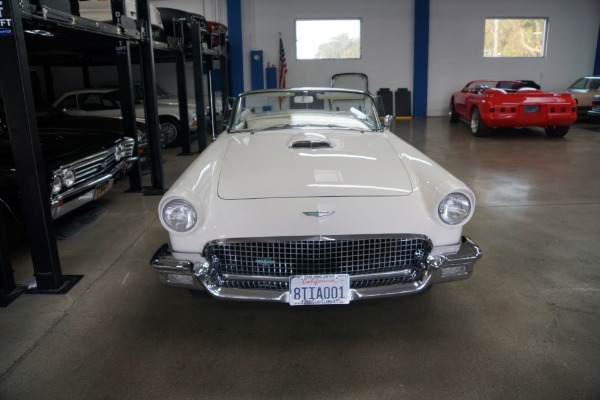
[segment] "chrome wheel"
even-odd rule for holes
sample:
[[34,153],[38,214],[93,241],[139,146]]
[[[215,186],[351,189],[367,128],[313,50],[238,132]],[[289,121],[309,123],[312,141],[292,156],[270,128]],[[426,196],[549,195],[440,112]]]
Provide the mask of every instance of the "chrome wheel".
[[177,144],[178,136],[179,132],[179,128],[175,122],[170,120],[165,120],[160,123],[160,132],[162,137],[164,137],[165,143],[167,145],[172,145]]
[[472,112],[470,125],[472,134],[477,137],[484,136],[488,134],[489,129],[481,119],[481,116],[478,108],[474,108]]

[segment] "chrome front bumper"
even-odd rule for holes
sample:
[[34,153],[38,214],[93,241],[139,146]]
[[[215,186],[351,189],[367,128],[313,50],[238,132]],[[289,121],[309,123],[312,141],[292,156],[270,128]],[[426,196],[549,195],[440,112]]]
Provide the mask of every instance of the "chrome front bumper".
[[[88,203],[98,199],[111,189],[114,183],[131,165],[138,157],[130,157],[117,163],[113,169],[105,174],[94,179],[83,183],[76,187],[52,197],[50,201],[52,218],[56,219],[63,216],[76,209]],[[107,187],[99,195],[95,190],[106,183]]]
[[[427,269],[420,280],[406,284],[350,289],[350,301],[372,298],[398,296],[421,292],[431,285],[466,279],[472,276],[474,265],[482,254],[480,247],[467,237],[463,237],[460,245],[434,248],[427,259]],[[254,301],[275,301],[289,303],[289,291],[229,288],[216,286],[213,282],[211,272],[208,262],[196,263],[192,261],[175,259],[166,242],[156,252],[149,263],[160,276],[160,280],[169,286],[203,290],[218,298],[235,300]]]

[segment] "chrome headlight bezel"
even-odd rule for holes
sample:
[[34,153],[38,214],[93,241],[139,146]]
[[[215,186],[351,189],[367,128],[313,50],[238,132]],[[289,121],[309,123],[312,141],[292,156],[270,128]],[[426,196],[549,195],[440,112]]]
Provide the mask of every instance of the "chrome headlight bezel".
[[67,169],[63,171],[62,177],[63,185],[68,188],[72,187],[74,185],[76,177],[74,171],[70,169]]
[[123,158],[124,154],[124,149],[122,144],[118,144],[115,148],[114,151],[115,159],[118,163]]
[[439,203],[437,212],[440,219],[445,225],[455,226],[463,224],[467,222],[472,214],[473,210],[473,203],[470,197],[463,193],[459,192],[452,192],[444,197]]
[[53,195],[57,195],[62,190],[63,186],[63,182],[62,177],[60,173],[62,171],[57,171],[53,176],[51,184],[51,194]]
[[175,232],[182,233],[187,232],[193,229],[198,221],[198,214],[191,202],[178,198],[169,201],[162,206],[161,213],[161,218],[165,227]]

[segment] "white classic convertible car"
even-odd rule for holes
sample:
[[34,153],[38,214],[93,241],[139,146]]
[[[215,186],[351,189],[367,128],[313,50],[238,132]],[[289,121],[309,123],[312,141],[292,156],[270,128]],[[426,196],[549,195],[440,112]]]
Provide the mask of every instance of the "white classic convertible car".
[[162,245],[151,259],[151,265],[166,285],[204,291],[220,299],[277,301],[297,305],[347,304],[354,300],[418,293],[435,284],[469,278],[481,253],[480,247],[462,234],[462,228],[473,216],[476,201],[473,192],[463,183],[426,156],[388,130],[392,116],[381,123],[374,98],[364,91],[329,88],[298,88],[255,91],[241,94],[235,102],[228,128],[187,169],[159,202],[159,219],[169,233],[170,243]]

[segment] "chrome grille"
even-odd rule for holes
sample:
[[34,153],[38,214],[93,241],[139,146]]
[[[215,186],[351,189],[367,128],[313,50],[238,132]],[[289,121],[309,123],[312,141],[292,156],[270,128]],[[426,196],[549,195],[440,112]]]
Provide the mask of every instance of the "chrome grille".
[[112,165],[114,158],[114,152],[104,151],[72,165],[72,169],[74,170],[76,179],[75,181],[75,185],[82,183],[102,173],[105,168],[103,165]]
[[126,157],[130,157],[133,155],[134,147],[134,140],[131,138],[126,138],[122,143],[126,149],[125,154]]
[[[108,149],[76,161],[67,165],[60,166],[62,171],[68,168],[73,170],[75,174],[75,181],[74,186],[76,187],[112,171],[117,164],[115,155],[118,145],[115,145]],[[130,138],[127,138],[119,144],[125,148],[125,159],[133,154],[134,140]]]
[[[300,239],[283,241],[274,239],[214,241],[206,245],[204,253],[205,257],[210,260],[213,271],[213,279],[218,286],[279,290],[287,290],[289,277],[293,275],[350,274],[352,288],[379,286],[411,282],[421,277],[424,270],[424,261],[431,248],[429,240],[422,236],[399,236],[335,238]],[[382,273],[403,273],[389,277],[381,277]],[[370,280],[369,275],[380,274]]]

